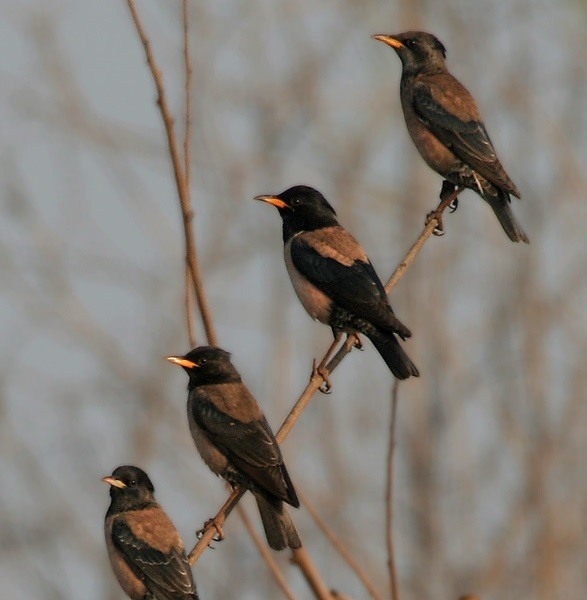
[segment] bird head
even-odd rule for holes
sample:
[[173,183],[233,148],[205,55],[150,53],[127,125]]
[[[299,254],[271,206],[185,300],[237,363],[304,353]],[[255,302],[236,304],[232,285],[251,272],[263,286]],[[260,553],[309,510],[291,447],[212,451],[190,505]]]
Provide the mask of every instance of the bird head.
[[213,346],[202,346],[192,350],[183,356],[169,356],[165,358],[172,363],[181,366],[188,373],[189,379],[188,389],[206,384],[237,382],[241,381],[240,375],[231,362],[230,357],[230,353],[220,348]]
[[152,483],[147,474],[141,469],[137,467],[129,465],[125,465],[116,468],[110,476],[102,478],[102,481],[110,485],[110,495],[113,501],[116,502],[120,509],[129,508],[135,508],[139,506],[146,506],[154,503],[154,488]]
[[320,192],[309,186],[300,185],[289,188],[277,195],[261,195],[254,198],[277,207],[283,221],[284,227],[284,242],[293,234],[302,231],[309,231],[337,224],[336,213],[334,209]]
[[372,38],[382,42],[392,47],[401,59],[404,73],[424,73],[442,71],[446,69],[445,61],[446,57],[446,50],[443,44],[433,35],[427,32],[415,31],[411,31],[393,35],[383,34],[372,35]]

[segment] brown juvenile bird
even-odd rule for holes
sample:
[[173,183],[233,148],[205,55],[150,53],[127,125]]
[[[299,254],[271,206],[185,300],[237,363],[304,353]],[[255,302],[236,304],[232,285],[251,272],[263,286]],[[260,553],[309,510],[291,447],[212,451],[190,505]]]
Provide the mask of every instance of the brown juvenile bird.
[[298,508],[299,501],[283,461],[280,449],[265,417],[255,399],[241,379],[240,375],[231,362],[229,353],[219,348],[211,346],[203,346],[194,349],[184,356],[168,356],[167,360],[184,368],[189,377],[187,410],[190,430],[196,446],[203,459],[214,473],[223,477],[233,486],[251,491],[255,496],[269,546],[275,550],[301,548],[301,541],[290,516],[284,506],[284,502]]
[[447,69],[445,47],[434,35],[424,32],[411,31],[395,35],[375,35],[371,37],[393,47],[403,63],[400,90],[401,102],[408,131],[418,150],[428,165],[445,179],[440,197],[442,201],[451,194],[456,184],[468,188],[476,192],[490,205],[507,235],[512,241],[529,243],[529,238],[516,221],[510,208],[510,194],[520,199],[520,193],[500,163],[481,117],[477,104],[469,92]]
[[120,466],[109,476],[102,479],[110,485],[111,502],[105,518],[105,532],[106,544],[112,568],[124,592],[133,600],[198,600],[196,588],[182,542],[172,522],[154,498],[154,488],[147,474],[136,466]]
[[[403,379],[419,375],[418,370],[399,343],[398,338],[404,339],[411,337],[411,332],[395,315],[387,298],[387,294],[364,249],[355,238],[338,223],[335,211],[321,193],[313,188],[301,185],[292,187],[277,195],[262,195],[255,198],[277,208],[282,219],[285,263],[296,294],[310,316],[331,327],[335,340],[330,350],[334,348],[343,333],[353,334],[362,333],[370,339],[396,378]],[[321,372],[330,351],[318,369],[329,387],[327,377]]]

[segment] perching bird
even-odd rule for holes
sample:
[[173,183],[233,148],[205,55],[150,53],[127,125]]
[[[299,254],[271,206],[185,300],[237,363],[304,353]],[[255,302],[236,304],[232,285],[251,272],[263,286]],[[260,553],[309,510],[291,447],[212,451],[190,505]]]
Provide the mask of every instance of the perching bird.
[[120,466],[109,476],[102,479],[110,485],[111,503],[106,514],[105,523],[106,544],[113,571],[125,593],[133,600],[197,600],[198,596],[182,541],[172,522],[154,498],[154,488],[147,474],[136,466]]
[[255,496],[269,546],[275,550],[301,548],[301,541],[290,516],[284,506],[284,502],[298,508],[299,501],[283,461],[279,446],[261,409],[231,362],[229,353],[219,348],[211,346],[203,346],[194,349],[184,356],[168,356],[167,360],[183,367],[189,376],[187,409],[190,430],[196,446],[203,459],[214,473],[223,477],[233,486],[250,490]]
[[529,243],[529,239],[515,219],[510,207],[510,194],[520,199],[520,193],[501,164],[486,129],[475,101],[469,92],[446,68],[446,48],[434,35],[424,32],[411,31],[395,35],[373,35],[374,39],[384,42],[395,50],[402,62],[402,73],[400,89],[401,102],[408,131],[418,150],[428,165],[446,180],[441,193],[442,200],[454,190],[455,185],[466,187],[476,192],[490,205],[507,235],[512,241]]
[[400,380],[419,375],[418,370],[402,348],[396,336],[405,339],[411,336],[411,331],[397,319],[388,301],[385,289],[361,245],[338,223],[335,211],[321,193],[309,186],[295,186],[277,195],[262,195],[255,198],[271,204],[277,208],[282,219],[285,263],[296,294],[309,315],[332,328],[336,343],[344,332],[351,334],[363,333],[371,340],[394,375]]

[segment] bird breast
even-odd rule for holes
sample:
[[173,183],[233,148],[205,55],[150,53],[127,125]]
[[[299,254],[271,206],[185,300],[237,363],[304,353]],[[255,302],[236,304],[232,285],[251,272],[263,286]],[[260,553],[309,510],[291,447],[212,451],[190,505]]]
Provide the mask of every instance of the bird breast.
[[297,296],[308,314],[313,318],[325,324],[328,324],[331,310],[331,299],[305,278],[295,267],[292,260],[290,248],[292,239],[291,239],[284,245],[284,256],[286,268]]

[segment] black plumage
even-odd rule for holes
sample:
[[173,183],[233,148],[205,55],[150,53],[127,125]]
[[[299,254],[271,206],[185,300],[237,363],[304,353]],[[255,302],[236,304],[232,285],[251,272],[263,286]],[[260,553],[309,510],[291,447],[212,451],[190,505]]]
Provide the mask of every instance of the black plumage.
[[446,51],[444,46],[434,35],[424,32],[411,31],[395,35],[376,35],[372,37],[383,42],[395,50],[402,62],[402,74],[400,88],[400,98],[408,131],[416,147],[429,166],[443,177],[452,185],[443,185],[441,199],[448,195],[456,185],[463,186],[476,192],[490,205],[508,237],[515,242],[529,242],[529,238],[515,219],[510,207],[510,195],[520,198],[520,192],[508,175],[500,162],[474,99],[467,89],[449,72],[446,63]]
[[190,431],[200,455],[213,472],[227,480],[231,485],[250,490],[255,496],[267,539],[271,548],[278,550],[301,547],[301,541],[290,516],[284,506],[284,502],[298,508],[299,501],[283,460],[279,446],[262,411],[231,362],[229,353],[217,347],[203,346],[193,350],[184,356],[169,356],[168,360],[184,368],[189,377],[187,406]]
[[287,269],[294,288],[302,304],[311,317],[331,327],[336,338],[342,333],[363,333],[371,340],[394,375],[401,380],[418,374],[418,370],[402,348],[397,338],[405,339],[411,336],[410,330],[397,319],[389,303],[384,287],[362,247],[352,235],[339,225],[335,211],[321,193],[309,186],[295,186],[277,195],[263,195],[256,198],[277,207],[283,222],[284,255]]
[[137,467],[127,465],[116,468],[112,475],[102,479],[110,485],[111,502],[105,518],[105,536],[108,553],[113,570],[123,590],[133,600],[197,600],[198,596],[182,541],[172,522],[154,498],[154,488],[147,474]]

